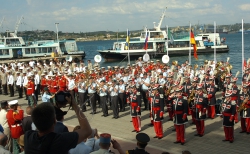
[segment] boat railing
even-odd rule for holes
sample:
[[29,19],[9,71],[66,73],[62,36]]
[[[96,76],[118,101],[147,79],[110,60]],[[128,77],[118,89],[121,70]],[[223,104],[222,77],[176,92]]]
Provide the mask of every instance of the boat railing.
[[[97,50],[113,50],[113,47],[111,46],[97,46]],[[118,48],[117,50],[119,50]]]

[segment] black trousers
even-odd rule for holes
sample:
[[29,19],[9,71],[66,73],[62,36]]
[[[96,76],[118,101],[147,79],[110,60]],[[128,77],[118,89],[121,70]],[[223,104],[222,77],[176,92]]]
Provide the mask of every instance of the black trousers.
[[125,111],[125,94],[123,93],[119,93],[118,96],[120,108],[120,111]]
[[36,84],[36,89],[34,93],[35,97],[36,97],[36,101],[38,101],[38,95],[40,92],[40,84],[38,84],[37,86]]
[[12,84],[13,85],[10,84],[8,85],[10,93],[10,97],[13,97],[14,95],[14,85]]
[[107,116],[108,115],[108,111],[107,100],[107,96],[100,96],[100,104],[102,108],[103,115]]
[[93,111],[95,114],[96,110],[96,93],[89,93],[90,103],[92,109],[92,113]]
[[4,95],[8,95],[7,86],[7,84],[3,84],[3,89]]
[[86,98],[86,93],[82,93],[80,92],[78,93],[79,97],[79,100],[80,108],[82,111],[86,111],[86,102],[85,104]]
[[111,101],[113,113],[114,118],[115,117],[119,117],[119,113],[118,100],[118,96],[111,96]]
[[144,109],[148,109],[148,101],[146,95],[146,93],[149,91],[145,90],[143,90],[141,91],[144,103]]
[[19,93],[19,98],[22,98],[23,94],[23,87],[19,85],[17,85],[18,95]]

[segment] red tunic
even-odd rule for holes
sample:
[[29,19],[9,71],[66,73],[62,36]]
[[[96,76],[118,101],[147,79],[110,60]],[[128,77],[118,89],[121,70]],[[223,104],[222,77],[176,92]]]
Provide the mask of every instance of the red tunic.
[[7,112],[6,116],[8,124],[10,129],[11,135],[12,138],[16,139],[20,137],[23,133],[22,125],[21,125],[24,114],[23,116],[23,110],[19,110],[18,112],[11,109]]
[[34,94],[35,88],[34,82],[33,82],[30,80],[29,79],[27,86],[27,95],[31,95]]
[[61,78],[61,80],[60,78],[58,82],[59,90],[60,91],[66,91],[67,86],[66,81],[66,79],[65,78]]
[[58,88],[57,87],[57,80],[52,80],[51,83],[50,92],[52,93],[56,93]]

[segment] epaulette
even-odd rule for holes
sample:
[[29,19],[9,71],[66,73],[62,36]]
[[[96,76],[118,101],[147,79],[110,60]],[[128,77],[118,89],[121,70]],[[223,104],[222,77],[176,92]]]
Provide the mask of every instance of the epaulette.
[[162,94],[160,94],[160,98],[164,98],[164,95]]
[[236,105],[236,101],[234,99],[232,102],[231,100],[231,105]]
[[185,96],[182,97],[184,98],[182,99],[187,100],[187,97]]
[[140,95],[140,92],[137,92],[136,95]]

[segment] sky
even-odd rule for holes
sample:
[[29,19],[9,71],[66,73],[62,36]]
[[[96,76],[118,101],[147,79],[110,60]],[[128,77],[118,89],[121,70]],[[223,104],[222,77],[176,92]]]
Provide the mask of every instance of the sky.
[[153,28],[153,22],[158,23],[161,15],[167,6],[166,14],[161,27],[184,26],[191,24],[193,25],[202,24],[213,24],[215,20],[217,25],[241,23],[242,18],[246,23],[250,23],[250,0],[4,0],[6,1],[0,0],[0,20],[5,18],[3,23],[0,28],[0,32],[4,32],[7,30],[14,31],[17,20],[23,16],[23,18],[19,27],[18,31],[31,30],[49,30],[56,31],[55,23],[59,23],[58,26],[59,31],[68,32],[82,32],[105,31],[126,31],[126,29],[133,30],[139,30],[146,26],[148,28]]

